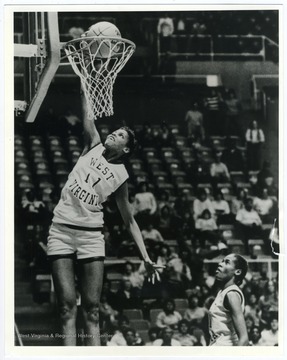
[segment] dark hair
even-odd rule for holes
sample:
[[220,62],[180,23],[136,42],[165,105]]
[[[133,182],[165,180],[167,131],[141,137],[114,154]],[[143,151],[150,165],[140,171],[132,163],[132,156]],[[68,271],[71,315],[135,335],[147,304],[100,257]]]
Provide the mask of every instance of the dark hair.
[[135,337],[136,333],[134,329],[130,327],[128,327],[122,330],[122,332],[125,338],[128,332],[132,332]]
[[236,284],[239,285],[241,284],[247,273],[248,268],[248,264],[245,258],[238,254],[233,254],[235,258],[235,263],[236,269],[242,270],[241,271],[240,275],[234,275],[236,276],[235,281]]
[[170,299],[166,299],[163,305],[163,307],[164,313],[167,308],[167,304],[170,303],[173,305],[173,312],[175,309],[175,303],[173,299],[169,298]]
[[137,143],[134,131],[130,128],[128,126],[124,126],[119,129],[121,129],[126,131],[128,135],[128,139],[127,146],[130,150],[129,152],[124,154],[123,157],[126,158],[130,157],[133,153],[135,150]]
[[159,333],[159,329],[156,327],[151,327],[148,331],[148,335],[151,336],[151,334],[156,333],[156,334],[158,338]]
[[211,218],[211,214],[210,210],[207,209],[203,210],[203,211],[200,216],[202,218],[204,218],[205,214],[208,214]]
[[190,324],[188,320],[184,319],[183,319],[179,321],[178,324],[178,328],[179,330],[182,324],[183,326],[183,324],[187,326],[189,329],[190,325]]
[[118,323],[120,327],[122,324],[122,322],[127,322],[128,325],[129,323],[129,319],[128,317],[124,315],[120,315],[118,319]]

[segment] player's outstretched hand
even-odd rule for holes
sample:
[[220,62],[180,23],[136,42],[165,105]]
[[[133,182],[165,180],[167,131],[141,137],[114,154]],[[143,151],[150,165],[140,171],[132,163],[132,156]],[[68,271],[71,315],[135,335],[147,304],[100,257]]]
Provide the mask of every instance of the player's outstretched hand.
[[158,265],[150,261],[145,261],[144,263],[146,271],[147,271],[148,281],[153,283],[154,284],[156,280],[159,281],[160,281],[160,276],[157,270],[158,269],[162,269],[166,266]]

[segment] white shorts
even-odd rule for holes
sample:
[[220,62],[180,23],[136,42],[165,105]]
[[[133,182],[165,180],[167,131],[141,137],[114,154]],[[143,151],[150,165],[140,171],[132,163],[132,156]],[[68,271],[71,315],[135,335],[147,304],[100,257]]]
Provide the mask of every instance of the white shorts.
[[99,258],[104,258],[105,254],[105,244],[104,237],[100,229],[94,229],[88,230],[85,228],[79,228],[75,227],[71,228],[67,225],[55,223],[52,223],[49,232],[47,248],[47,254],[50,258],[63,256],[65,257],[74,256],[78,259]]

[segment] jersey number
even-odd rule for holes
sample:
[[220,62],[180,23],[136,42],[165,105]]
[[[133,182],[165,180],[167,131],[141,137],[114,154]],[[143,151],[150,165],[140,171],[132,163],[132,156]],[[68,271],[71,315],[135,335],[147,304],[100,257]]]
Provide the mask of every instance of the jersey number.
[[[100,182],[101,178],[98,178],[96,182],[94,182],[92,186],[93,188]],[[88,182],[88,180],[90,176],[90,173],[89,173],[86,178],[85,181],[87,184]]]

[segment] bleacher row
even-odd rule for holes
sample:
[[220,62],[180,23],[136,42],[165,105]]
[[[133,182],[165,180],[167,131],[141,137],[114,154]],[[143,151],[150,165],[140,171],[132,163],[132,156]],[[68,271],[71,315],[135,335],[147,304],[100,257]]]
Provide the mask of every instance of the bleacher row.
[[[133,191],[141,181],[148,181],[152,190],[167,190],[171,196],[179,196],[184,191],[189,191],[191,196],[195,196],[197,189],[204,188],[212,195],[212,184],[205,182],[199,182],[195,187],[191,184],[189,172],[191,166],[197,162],[201,165],[201,179],[204,180],[209,173],[209,166],[214,160],[214,151],[224,151],[225,137],[210,137],[210,147],[205,146],[195,149],[189,146],[187,137],[183,135],[178,125],[171,125],[170,130],[172,136],[170,146],[161,148],[153,147],[141,147],[129,162],[130,168],[130,187]],[[16,133],[15,138],[15,164],[16,186],[20,191],[24,189],[35,188],[42,194],[44,200],[51,189],[56,188],[61,189],[65,182],[68,174],[77,160],[82,150],[81,140],[79,136],[69,136],[66,140],[56,136],[50,136],[30,135],[28,139]],[[257,172],[251,171],[247,175],[242,171],[231,171],[231,183],[218,184],[218,188],[224,192],[226,200],[230,200],[230,196],[234,196],[237,189],[242,188],[251,189],[251,185],[248,181],[248,176],[256,176]],[[242,145],[239,137],[233,136],[244,157],[246,157],[246,148]],[[100,126],[99,130],[103,140],[110,130],[109,126]],[[135,130],[139,133],[142,127],[138,126]],[[155,129],[160,125],[153,125]]]
[[[151,328],[156,326],[156,322],[158,314],[163,311],[163,309],[157,308],[153,308],[149,310],[149,320],[144,318],[143,313],[141,309],[127,309],[123,310],[123,315],[127,317],[132,328],[137,330],[137,332],[141,338],[145,342],[149,342],[148,330]],[[188,307],[188,299],[174,299],[176,311],[178,311],[183,317],[185,312]]]

